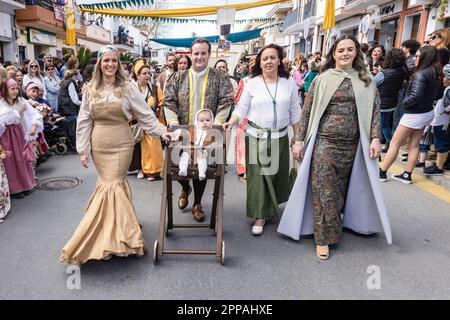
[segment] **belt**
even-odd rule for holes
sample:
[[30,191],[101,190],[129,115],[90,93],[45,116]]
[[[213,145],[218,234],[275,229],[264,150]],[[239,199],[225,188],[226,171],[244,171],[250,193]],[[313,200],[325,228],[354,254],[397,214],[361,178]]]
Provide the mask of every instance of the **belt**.
[[287,125],[281,128],[274,129],[264,128],[260,126],[249,120],[248,119],[248,124],[253,128],[257,130],[258,130],[258,138],[262,138],[265,133],[267,133],[267,139],[271,139],[271,134],[274,133],[279,133],[284,131],[288,129],[288,127]]
[[[278,129],[271,129],[263,128],[252,122],[252,121],[248,120],[248,124],[255,129],[258,130],[258,134],[256,146],[257,162],[262,170],[266,167],[270,168],[270,164],[263,165],[261,162],[261,157],[272,157],[272,145],[271,136],[272,132],[282,132],[287,130],[288,126],[283,127]],[[267,131],[267,137],[262,136]],[[259,134],[262,133],[262,135]],[[274,155],[277,156],[279,155]]]

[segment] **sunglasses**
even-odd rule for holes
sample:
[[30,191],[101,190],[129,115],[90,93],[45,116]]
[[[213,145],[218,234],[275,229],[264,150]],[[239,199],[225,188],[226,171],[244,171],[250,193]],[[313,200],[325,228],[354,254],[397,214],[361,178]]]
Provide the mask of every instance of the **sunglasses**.
[[34,65],[30,66],[30,68],[38,68],[38,66],[37,65]]
[[53,68],[47,68],[47,71],[53,71],[55,69]]
[[440,38],[440,36],[436,34],[434,34],[429,38],[432,40],[437,39],[435,38]]

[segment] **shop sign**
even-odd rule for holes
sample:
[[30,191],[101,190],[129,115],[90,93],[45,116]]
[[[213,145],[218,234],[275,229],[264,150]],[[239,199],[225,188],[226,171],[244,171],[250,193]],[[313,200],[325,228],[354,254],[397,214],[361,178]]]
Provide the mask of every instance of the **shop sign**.
[[401,12],[403,5],[403,1],[395,1],[379,7],[379,10],[375,10],[377,19],[378,18],[383,18],[383,17],[399,13]]
[[380,11],[380,16],[387,15],[394,12],[395,6],[395,4],[391,4],[393,5],[389,5],[381,8]]
[[28,28],[28,42],[34,44],[52,46],[57,46],[57,41],[56,34],[51,33],[44,31],[32,28]]

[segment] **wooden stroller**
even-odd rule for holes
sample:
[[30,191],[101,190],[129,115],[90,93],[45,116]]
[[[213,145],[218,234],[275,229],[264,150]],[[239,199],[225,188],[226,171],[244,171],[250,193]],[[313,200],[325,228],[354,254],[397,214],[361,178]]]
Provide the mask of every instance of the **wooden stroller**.
[[[154,243],[153,260],[155,265],[160,256],[168,254],[184,254],[207,255],[215,255],[223,266],[225,259],[225,243],[222,239],[224,188],[225,158],[226,142],[222,126],[213,125],[212,130],[215,139],[215,143],[206,147],[201,147],[183,144],[179,145],[177,141],[173,141],[167,146],[165,160],[163,175],[163,188],[162,192],[160,216],[158,239]],[[206,173],[206,179],[210,180],[214,180],[214,187],[212,207],[209,224],[175,224],[173,217],[173,198],[172,185],[173,181],[195,178],[199,179],[197,165],[193,162],[189,164],[187,176],[178,176],[179,169],[178,164],[173,162],[173,157],[179,154],[180,148],[197,150],[205,149],[211,157],[215,159],[214,163],[209,163]],[[165,239],[168,235],[170,230],[183,228],[198,229],[208,229],[213,230],[216,237],[216,243],[215,250],[206,250],[198,249],[194,250],[182,249],[165,249]],[[181,128],[182,135],[179,140],[189,141],[189,129],[193,126],[185,125],[171,126],[170,132]]]

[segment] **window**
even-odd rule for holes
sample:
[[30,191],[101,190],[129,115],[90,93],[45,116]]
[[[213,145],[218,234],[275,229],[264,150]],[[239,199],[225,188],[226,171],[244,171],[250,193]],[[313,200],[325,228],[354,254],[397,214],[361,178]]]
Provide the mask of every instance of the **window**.
[[387,21],[381,23],[381,28],[379,29],[378,36],[378,42],[384,46],[386,50],[388,50],[394,47],[397,36],[397,30],[399,22],[398,18],[395,19]]
[[410,39],[417,39],[417,38],[419,31],[421,16],[422,15],[417,15],[413,17],[412,21],[411,34]]
[[22,61],[26,59],[26,47],[24,46],[19,46],[19,62],[22,63]]

